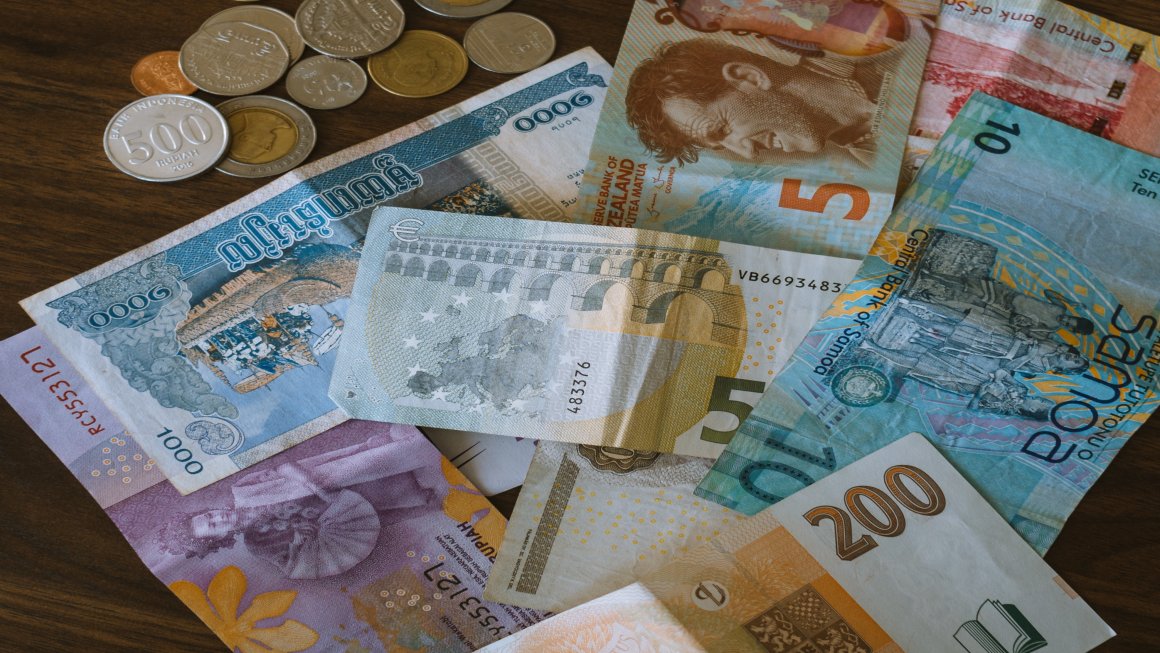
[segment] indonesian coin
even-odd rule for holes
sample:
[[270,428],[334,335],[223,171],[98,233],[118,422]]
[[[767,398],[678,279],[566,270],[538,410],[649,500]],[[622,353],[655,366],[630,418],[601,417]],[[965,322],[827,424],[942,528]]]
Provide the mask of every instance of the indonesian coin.
[[229,126],[221,113],[207,102],[198,98],[175,94],[163,94],[137,100],[121,109],[108,124],[103,138],[106,155],[115,166],[129,175],[148,181],[174,181],[195,176],[214,166],[226,151],[230,141]]
[[448,36],[427,30],[407,30],[393,47],[368,59],[367,67],[371,77],[379,86],[391,93],[405,97],[427,97],[443,93],[455,87],[465,76],[468,65],[467,56],[462,46]]
[[548,25],[537,18],[523,13],[505,12],[482,18],[469,27],[464,36],[464,47],[471,60],[482,68],[495,72],[512,74],[527,72],[547,62],[553,54],[556,44],[554,34]]
[[174,51],[161,51],[147,55],[138,61],[132,68],[130,78],[135,89],[144,96],[149,96],[163,94],[175,94],[188,95],[194,93],[198,88],[181,73],[178,61],[180,52]]
[[258,92],[275,83],[289,66],[290,55],[282,40],[272,31],[244,22],[233,21],[207,25],[203,27],[182,45],[180,59],[181,70],[199,89],[219,95],[236,96]]
[[293,17],[282,11],[270,7],[260,6],[234,6],[218,12],[205,21],[201,27],[224,22],[245,22],[274,32],[286,47],[290,55],[290,63],[296,62],[302,55],[306,46],[298,31]]
[[228,122],[231,138],[229,150],[217,166],[218,171],[241,177],[266,177],[290,171],[307,158],[316,143],[316,132],[312,120],[304,110],[289,101],[271,96],[256,95],[230,99],[220,104],[218,108]]
[[416,0],[417,4],[431,12],[443,16],[458,18],[473,18],[495,13],[510,4],[511,0]]
[[352,61],[320,55],[308,58],[293,66],[287,76],[286,87],[288,94],[300,104],[313,109],[333,109],[347,106],[360,98],[367,88],[367,76],[360,65]]
[[392,45],[402,32],[404,23],[404,12],[397,0],[305,0],[294,15],[298,30],[306,43],[321,53],[342,58],[356,58],[371,55]]

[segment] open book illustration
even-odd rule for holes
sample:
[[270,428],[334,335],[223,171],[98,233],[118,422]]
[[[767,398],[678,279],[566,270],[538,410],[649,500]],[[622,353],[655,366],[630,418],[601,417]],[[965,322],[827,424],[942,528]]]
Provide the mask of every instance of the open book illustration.
[[977,613],[977,620],[966,621],[955,633],[955,638],[962,647],[970,653],[1030,653],[1047,646],[1047,642],[1014,604],[1003,604],[995,600],[988,600],[983,603]]

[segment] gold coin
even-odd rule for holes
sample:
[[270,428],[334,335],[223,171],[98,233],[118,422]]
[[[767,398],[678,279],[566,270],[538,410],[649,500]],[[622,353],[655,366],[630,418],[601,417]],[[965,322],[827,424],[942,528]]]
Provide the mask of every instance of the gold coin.
[[252,107],[239,110],[228,115],[227,120],[230,127],[231,137],[228,158],[243,164],[260,165],[272,162],[290,153],[298,142],[298,129],[293,119],[283,113],[264,107]]
[[196,91],[197,87],[184,76],[179,67],[179,51],[160,51],[145,56],[134,65],[131,71],[131,81],[134,88],[144,96],[150,96],[164,94],[175,94],[190,95]]
[[397,42],[386,50],[367,58],[367,69],[374,82],[388,92],[405,97],[428,97],[443,93],[455,87],[465,77],[468,66],[468,58],[462,46],[451,38],[436,32],[424,30],[409,30],[404,32]]

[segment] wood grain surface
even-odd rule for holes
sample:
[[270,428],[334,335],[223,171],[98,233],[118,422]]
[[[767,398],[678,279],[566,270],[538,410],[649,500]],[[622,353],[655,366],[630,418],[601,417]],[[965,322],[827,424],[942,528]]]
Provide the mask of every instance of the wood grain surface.
[[[175,50],[210,14],[238,3],[222,0],[201,2],[106,0],[5,0],[0,18],[0,191],[2,197],[0,337],[7,337],[33,325],[16,303],[21,299],[166,234],[258,188],[264,181],[213,173],[165,185],[142,182],[119,173],[105,158],[101,142],[106,123],[117,110],[138,97],[129,81],[129,69],[142,56],[158,50]],[[0,651],[30,653],[139,651],[200,652],[224,650],[222,643],[147,570],[105,514],[6,403],[0,411]],[[1046,559],[1120,635],[1099,651],[1103,653],[1160,651],[1160,423],[1155,418],[1134,436],[1073,516]],[[464,82],[447,94],[427,99],[402,99],[372,86],[358,102],[340,110],[311,112],[320,136],[311,161],[413,121],[510,79],[472,66]],[[610,62],[615,59],[631,4],[628,0],[516,0],[509,8],[545,19],[558,36],[557,56],[591,44]],[[1160,32],[1160,4],[1155,0],[1082,0],[1073,4],[1152,32]],[[438,17],[405,0],[407,27],[433,29],[460,39],[470,22]],[[294,13],[297,0],[268,0],[266,4]],[[516,493],[502,494],[497,503],[509,511]],[[287,98],[281,83],[266,92]]]

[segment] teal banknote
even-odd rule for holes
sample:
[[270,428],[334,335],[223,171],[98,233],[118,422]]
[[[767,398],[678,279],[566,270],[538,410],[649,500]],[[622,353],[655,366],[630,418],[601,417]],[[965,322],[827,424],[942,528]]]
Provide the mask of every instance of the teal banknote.
[[1129,438],[1157,407],[1156,378],[1160,362],[1160,250],[1160,161],[983,94],[976,94],[958,115],[890,219],[855,278],[795,352],[696,492],[701,496],[751,514],[910,432],[921,432],[939,448],[1038,551],[1047,550],[1071,512]]
[[[176,232],[23,301],[23,306],[177,487],[188,493],[251,465],[346,420],[326,395],[366,229],[374,206],[389,205],[556,220],[576,201],[576,184],[611,69],[593,50],[586,48],[427,118],[302,167]],[[524,119],[547,106],[561,114],[557,121],[524,128]]]
[[331,387],[331,398],[355,418],[648,451],[661,451],[715,458],[812,324],[855,274],[856,260],[797,253],[646,230],[442,213],[384,206],[375,211],[362,256]]
[[936,0],[828,0],[820,2],[737,0],[636,0],[622,44],[608,96],[601,113],[573,220],[578,223],[651,229],[781,249],[862,259],[894,205],[904,147],[940,3]]

